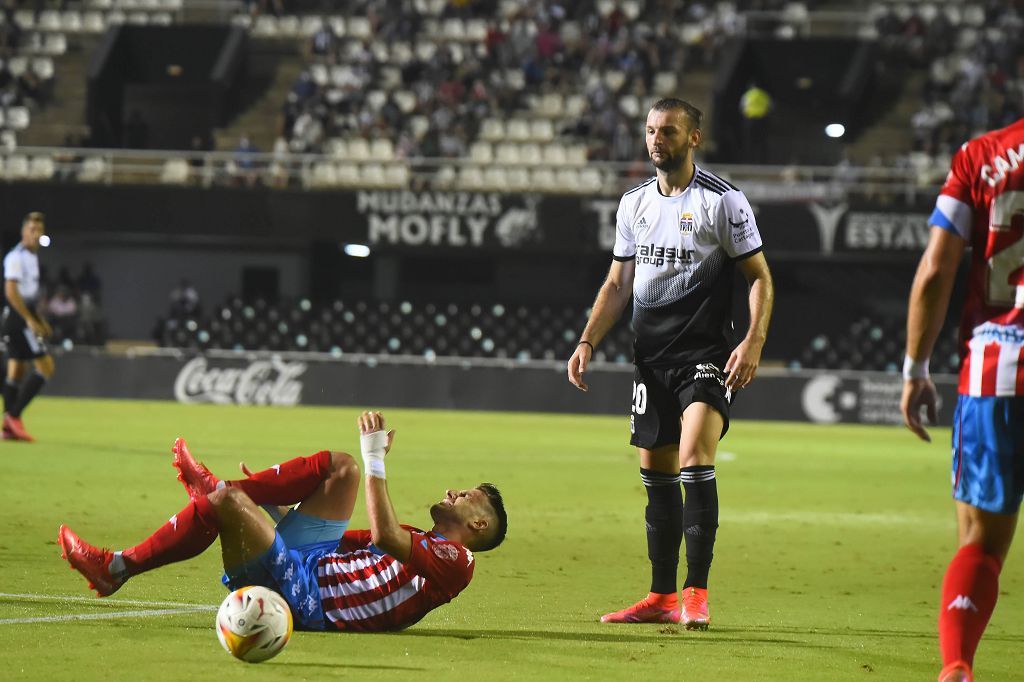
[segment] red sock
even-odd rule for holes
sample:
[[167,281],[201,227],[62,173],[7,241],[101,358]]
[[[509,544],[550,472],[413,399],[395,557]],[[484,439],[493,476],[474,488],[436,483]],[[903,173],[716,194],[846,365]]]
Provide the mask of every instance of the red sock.
[[938,623],[941,654],[944,666],[959,660],[972,664],[976,649],[994,609],[998,595],[998,578],[1002,565],[1000,559],[985,553],[981,545],[972,544],[961,547],[947,568],[942,588],[942,604]]
[[121,553],[129,576],[148,571],[163,565],[186,560],[201,553],[214,542],[218,534],[218,520],[216,511],[208,498],[199,497],[174,516],[147,539],[133,547],[126,549]]
[[227,486],[235,487],[246,493],[258,505],[292,505],[300,502],[313,493],[329,473],[331,464],[331,452],[322,451],[308,457],[298,457],[267,469],[255,473],[249,478],[226,482]]

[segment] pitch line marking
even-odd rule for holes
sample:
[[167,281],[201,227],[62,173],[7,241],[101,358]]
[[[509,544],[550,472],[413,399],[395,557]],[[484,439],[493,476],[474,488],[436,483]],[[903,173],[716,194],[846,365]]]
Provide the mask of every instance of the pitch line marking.
[[0,598],[34,600],[43,600],[85,602],[93,604],[115,604],[149,606],[158,606],[200,609],[215,608],[208,605],[189,603],[137,600],[110,598],[86,597],[67,595],[55,595],[28,593],[0,593]]
[[9,624],[19,624],[65,622],[79,620],[97,620],[121,618],[132,618],[169,615],[175,615],[211,611],[215,611],[216,607],[194,607],[183,609],[171,609],[113,612],[89,614],[71,614],[55,616],[0,619],[0,625]]

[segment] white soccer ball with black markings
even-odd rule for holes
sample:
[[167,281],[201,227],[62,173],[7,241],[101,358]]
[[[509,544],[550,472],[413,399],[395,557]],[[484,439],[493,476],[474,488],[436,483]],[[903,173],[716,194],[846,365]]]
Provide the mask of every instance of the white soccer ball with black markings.
[[293,620],[288,604],[277,592],[261,586],[248,586],[231,592],[224,600],[219,608],[216,620],[216,628],[219,640],[225,649],[235,657],[245,662],[256,663],[270,659],[280,652],[288,642],[293,630]]

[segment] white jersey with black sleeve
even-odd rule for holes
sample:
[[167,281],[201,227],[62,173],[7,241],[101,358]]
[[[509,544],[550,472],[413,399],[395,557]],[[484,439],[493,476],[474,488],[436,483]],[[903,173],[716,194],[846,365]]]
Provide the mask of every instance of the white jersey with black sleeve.
[[676,367],[711,361],[722,368],[735,344],[731,311],[735,263],[762,251],[762,242],[751,207],[742,192],[728,182],[696,166],[692,181],[680,195],[668,198],[660,193],[656,176],[622,195],[616,218],[617,228],[613,256],[617,261],[636,260],[633,293],[634,360],[637,365],[657,368]]

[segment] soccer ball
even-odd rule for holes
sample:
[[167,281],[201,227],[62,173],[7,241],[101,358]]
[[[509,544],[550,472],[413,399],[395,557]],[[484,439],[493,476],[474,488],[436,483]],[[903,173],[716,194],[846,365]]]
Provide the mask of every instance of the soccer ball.
[[262,662],[275,656],[282,650],[289,640],[293,630],[292,616],[288,604],[277,592],[261,586],[248,586],[231,592],[223,601],[218,611],[216,625],[218,637],[225,650],[237,658],[250,663]]

